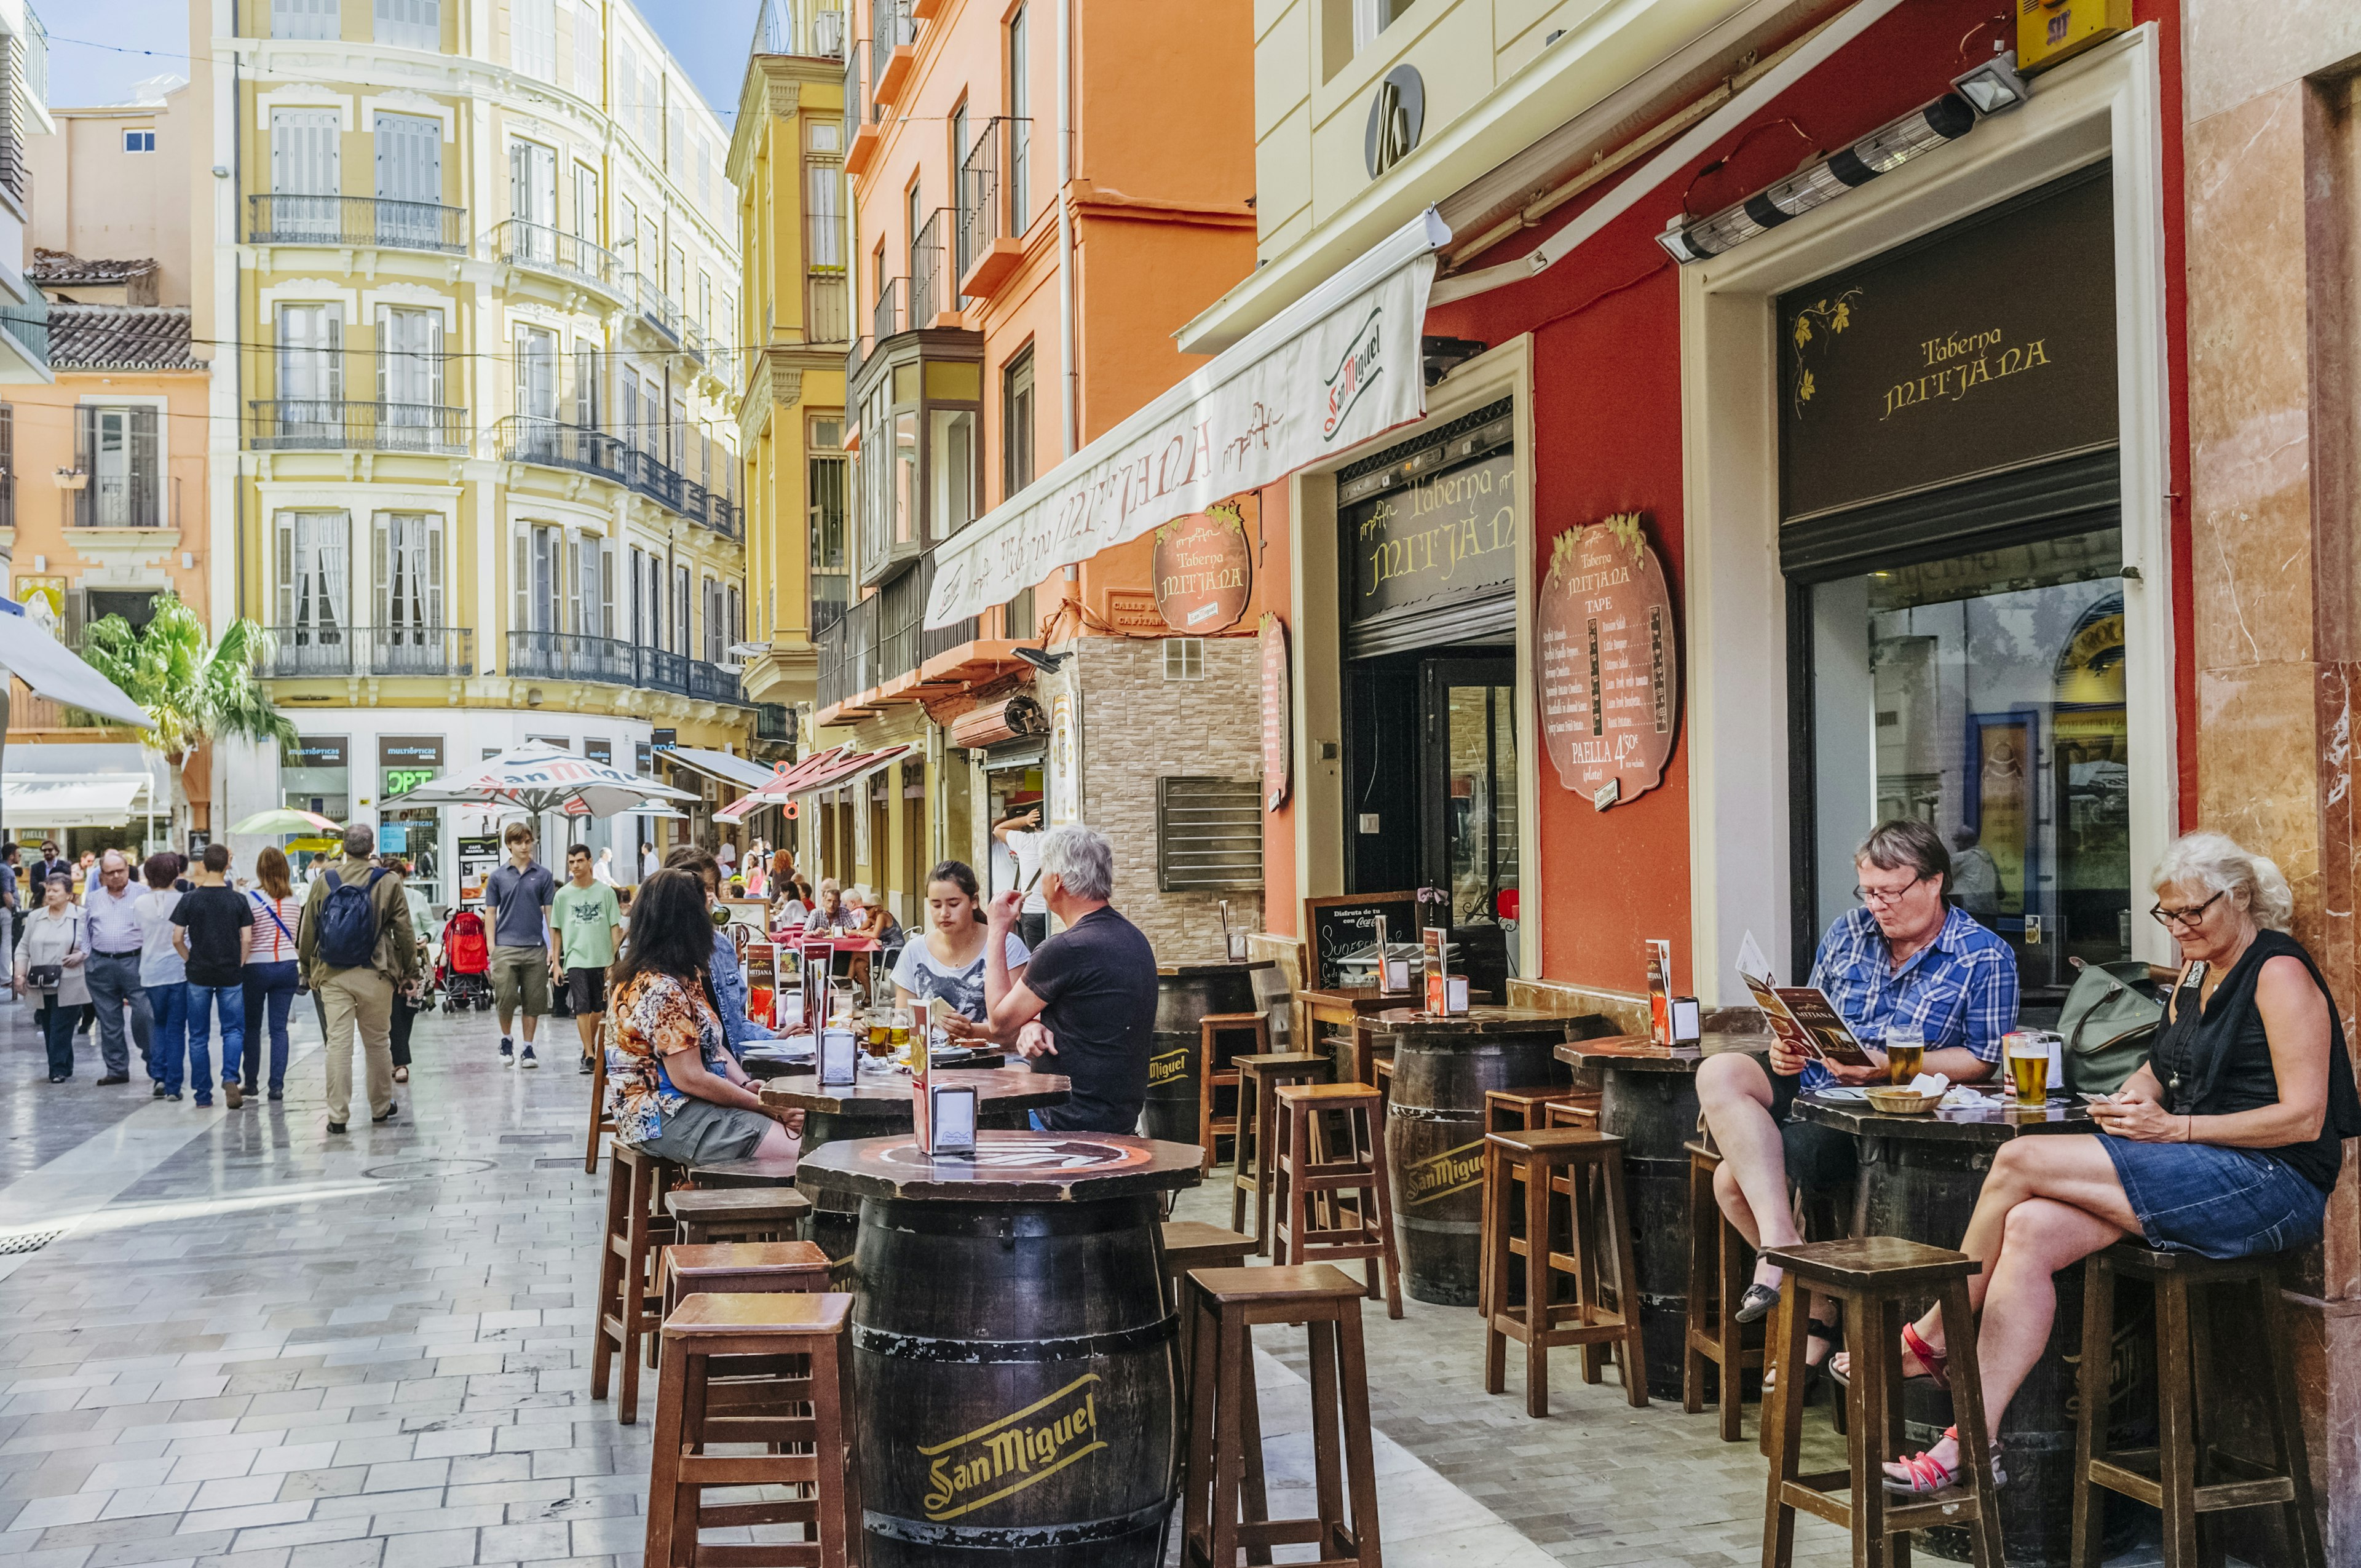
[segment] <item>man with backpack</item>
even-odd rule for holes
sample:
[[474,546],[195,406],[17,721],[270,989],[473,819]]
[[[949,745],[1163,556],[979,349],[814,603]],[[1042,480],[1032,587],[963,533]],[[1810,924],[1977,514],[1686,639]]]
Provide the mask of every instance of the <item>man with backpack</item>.
[[417,973],[416,944],[400,873],[368,863],[376,835],[368,824],[352,824],[343,831],[343,858],[328,866],[313,883],[304,905],[298,937],[298,959],[307,983],[319,994],[324,1007],[328,1132],[345,1134],[348,1123],[354,1034],[358,1032],[366,1059],[367,1089],[373,1122],[385,1123],[395,1114],[390,1043],[391,1012],[395,990],[414,981]]

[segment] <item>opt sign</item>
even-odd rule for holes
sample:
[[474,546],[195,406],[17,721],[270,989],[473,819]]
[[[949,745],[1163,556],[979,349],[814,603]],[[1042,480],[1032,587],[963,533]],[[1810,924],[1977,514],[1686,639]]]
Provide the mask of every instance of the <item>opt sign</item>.
[[1152,565],[1156,603],[1160,618],[1171,630],[1191,635],[1208,635],[1229,628],[1244,615],[1251,591],[1252,555],[1237,507],[1224,504],[1166,523],[1156,532]]
[[1543,740],[1563,784],[1602,810],[1660,784],[1676,737],[1680,689],[1676,638],[1667,584],[1656,553],[1646,543],[1639,513],[1626,513],[1563,534],[1554,542],[1549,571],[1537,596],[1539,682]]
[[1291,765],[1290,685],[1288,636],[1285,625],[1275,614],[1265,612],[1259,627],[1263,706],[1262,721],[1263,783],[1267,811],[1274,812],[1286,803],[1290,792]]

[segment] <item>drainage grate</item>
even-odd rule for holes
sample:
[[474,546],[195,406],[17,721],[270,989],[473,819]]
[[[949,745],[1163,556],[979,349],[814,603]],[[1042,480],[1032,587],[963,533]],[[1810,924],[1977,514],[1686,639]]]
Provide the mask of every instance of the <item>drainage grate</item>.
[[496,1169],[496,1162],[483,1159],[455,1158],[451,1159],[417,1159],[400,1161],[364,1169],[363,1176],[371,1179],[389,1181],[426,1179]]
[[554,1133],[511,1134],[500,1135],[499,1142],[504,1145],[531,1145],[565,1143],[574,1141],[578,1135],[567,1132]]
[[581,1163],[568,1157],[541,1157],[533,1161],[535,1169],[579,1168]]
[[0,1255],[26,1254],[39,1250],[64,1234],[63,1227],[44,1232],[22,1233],[0,1237]]

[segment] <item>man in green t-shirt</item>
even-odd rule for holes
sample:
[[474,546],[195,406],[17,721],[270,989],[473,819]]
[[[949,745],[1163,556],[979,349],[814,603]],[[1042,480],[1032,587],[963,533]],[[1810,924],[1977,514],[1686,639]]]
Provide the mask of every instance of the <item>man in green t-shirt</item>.
[[593,1072],[593,1053],[606,1006],[606,976],[621,938],[616,889],[594,877],[594,861],[587,845],[571,845],[566,860],[570,879],[556,891],[550,907],[551,966],[564,976],[582,1048],[580,1072]]

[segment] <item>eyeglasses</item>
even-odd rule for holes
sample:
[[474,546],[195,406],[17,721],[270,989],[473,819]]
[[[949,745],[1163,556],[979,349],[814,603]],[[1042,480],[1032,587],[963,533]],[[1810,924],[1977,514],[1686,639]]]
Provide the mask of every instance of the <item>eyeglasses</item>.
[[1919,884],[1928,880],[1928,876],[1923,874],[1896,889],[1868,889],[1857,884],[1852,890],[1854,897],[1862,904],[1874,907],[1889,907]]
[[2201,921],[2209,908],[2225,894],[2222,891],[2197,905],[2178,909],[2167,909],[2159,905],[2151,908],[2151,916],[2160,925],[2191,929]]

